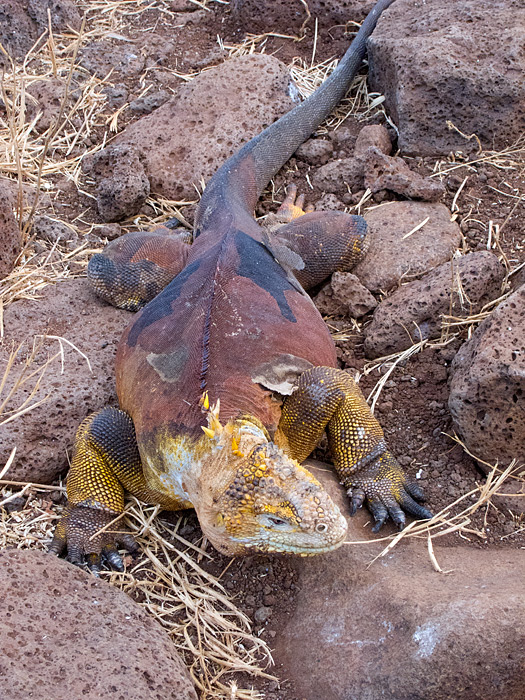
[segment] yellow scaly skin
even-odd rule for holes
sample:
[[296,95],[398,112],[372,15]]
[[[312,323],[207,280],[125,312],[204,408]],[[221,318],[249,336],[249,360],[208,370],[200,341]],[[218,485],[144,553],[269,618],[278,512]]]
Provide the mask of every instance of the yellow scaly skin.
[[[338,474],[351,496],[351,513],[367,499],[378,529],[389,515],[401,527],[406,519],[401,508],[421,518],[431,517],[429,511],[416,503],[423,493],[405,476],[387,447],[380,427],[350,376],[338,369],[335,348],[323,321],[304,292],[336,270],[348,270],[366,251],[364,220],[337,212],[303,214],[303,201],[292,187],[279,214],[288,223],[270,236],[252,220],[255,203],[268,181],[340,101],[360,65],[367,40],[379,15],[393,0],[378,0],[337,69],[314,95],[248,142],[219,169],[206,187],[195,218],[195,240],[190,249],[183,237],[173,238],[168,231],[125,236],[90,262],[87,275],[103,298],[119,307],[136,309],[151,300],[122,337],[117,358],[117,389],[120,403],[128,412],[108,408],[89,418],[79,429],[68,485],[69,504],[49,550],[58,554],[67,546],[70,560],[80,564],[85,556],[91,571],[98,572],[101,553],[115,569],[123,567],[114,542],[134,546],[110,522],[123,511],[124,490],[167,509],[195,508],[204,533],[218,550],[232,554],[279,551],[307,555],[328,551],[343,543],[347,522],[318,482],[298,463],[309,455],[326,428]],[[227,405],[225,426],[220,423],[218,400],[212,409],[206,394],[201,401],[209,423],[200,436],[199,393],[206,387]],[[281,392],[281,374],[288,367],[297,381],[295,391],[283,401],[282,414],[270,391],[288,393],[292,379]]]
[[405,516],[400,506],[409,512],[421,518],[431,517],[431,512],[416,503],[414,499],[423,500],[423,494],[420,488],[407,478],[397,461],[387,447],[381,426],[372,413],[356,383],[346,372],[330,367],[317,367],[302,374],[298,382],[296,391],[285,401],[275,442],[301,462],[313,451],[326,429],[336,471],[351,497],[351,514],[355,513],[366,499],[376,523],[372,531],[378,531],[388,516],[399,526],[404,526]]
[[[195,507],[204,533],[218,550],[230,554],[245,554],[251,551],[295,553],[304,556],[330,551],[342,543],[347,529],[346,520],[313,475],[269,440],[268,433],[257,418],[245,416],[221,426],[219,419],[219,405],[208,411],[208,427],[203,427],[203,437],[193,442],[182,436],[169,444],[165,438],[160,440],[161,449],[175,452],[183,443],[193,468],[182,476],[181,483],[186,497],[177,497],[159,475],[145,475],[134,437],[132,422],[124,412],[117,409],[106,409],[87,418],[79,427],[68,483],[68,510],[57,528],[50,550],[58,555],[67,544],[70,561],[79,564],[86,553],[89,567],[97,574],[100,567],[99,555],[103,554],[115,568],[122,568],[114,545],[115,533],[111,530],[98,533],[124,509],[124,489],[147,503],[159,504],[167,510]],[[128,548],[133,545],[129,538],[119,539]],[[104,446],[97,437],[103,434]]]
[[346,372],[330,367],[317,367],[302,373],[293,394],[285,400],[273,443],[265,428],[255,416],[243,416],[222,425],[219,419],[220,403],[211,408],[206,393],[201,400],[208,422],[200,439],[193,441],[184,436],[172,439],[166,436],[159,439],[158,448],[164,453],[186,453],[191,469],[180,473],[179,493],[166,475],[144,471],[138,450],[132,423],[127,414],[117,409],[106,409],[86,419],[79,428],[68,484],[68,510],[56,531],[51,550],[58,554],[67,544],[70,560],[80,564],[85,553],[92,572],[99,572],[101,552],[115,568],[122,566],[113,540],[133,548],[132,539],[115,537],[111,530],[96,534],[122,512],[124,505],[124,489],[147,503],[159,504],[167,510],[195,507],[204,533],[220,552],[236,555],[256,552],[282,552],[305,556],[331,551],[343,542],[347,528],[345,519],[319,483],[299,462],[307,458],[326,429],[338,476],[351,497],[351,514],[355,513],[366,499],[377,523],[372,530],[377,531],[389,515],[401,527],[406,519],[401,507],[421,518],[430,517],[430,513],[413,499],[422,497],[421,489],[408,479],[386,446],[382,430],[353,379]]

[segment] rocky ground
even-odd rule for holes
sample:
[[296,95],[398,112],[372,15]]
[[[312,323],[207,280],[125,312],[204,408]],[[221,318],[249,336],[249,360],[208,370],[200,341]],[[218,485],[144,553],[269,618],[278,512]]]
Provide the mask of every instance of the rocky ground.
[[[236,673],[223,688],[203,680],[207,670],[191,671],[203,696],[251,698],[252,684],[269,700],[332,698],[523,698],[523,580],[525,536],[522,456],[524,443],[523,209],[525,161],[523,109],[522,7],[519,1],[459,2],[397,0],[378,26],[370,45],[370,89],[361,75],[347,100],[276,176],[258,205],[258,217],[274,211],[292,182],[318,207],[364,214],[372,239],[367,257],[350,273],[337,273],[313,297],[333,332],[341,365],[359,376],[393,451],[407,471],[418,478],[437,517],[427,551],[427,528],[420,529],[366,568],[391,540],[372,542],[365,512],[351,522],[350,540],[363,542],[314,561],[259,557],[230,561],[209,550],[200,562],[204,576],[219,577],[226,593],[250,619],[255,637],[273,647],[277,680]],[[232,151],[286,111],[321,79],[332,59],[343,54],[353,27],[347,20],[361,21],[371,1],[233,0],[229,3],[177,0],[143,3],[29,1],[0,3],[0,40],[15,62],[2,58],[8,75],[0,113],[3,144],[0,219],[0,318],[4,382],[0,381],[0,464],[9,463],[4,493],[3,543],[41,548],[64,501],[60,487],[37,495],[23,483],[58,484],[66,469],[75,427],[89,412],[115,401],[112,366],[117,339],[131,316],[94,298],[82,275],[90,253],[125,232],[159,224],[174,216],[190,226],[201,186]],[[164,519],[176,532],[166,546],[201,542],[197,520],[190,514],[183,522],[171,514]],[[135,573],[123,587],[151,612],[159,604],[146,597],[141,561],[128,559]],[[6,553],[8,571],[43,571],[39,555]],[[21,630],[31,639],[35,628],[23,613],[10,611],[2,636]],[[169,626],[180,612],[159,619],[191,657],[195,647]],[[175,662],[170,656],[156,686],[148,679],[151,697],[168,697],[161,680]],[[47,565],[74,590],[83,575]],[[145,691],[137,680],[112,692],[131,698]],[[159,626],[157,641],[144,641],[153,660],[166,640]],[[42,524],[19,538],[20,521]],[[69,654],[67,642],[54,628],[48,631]],[[325,445],[315,456],[330,460]],[[25,697],[15,684],[10,698]],[[290,67],[298,89],[290,89]],[[264,646],[254,653],[263,663]]]

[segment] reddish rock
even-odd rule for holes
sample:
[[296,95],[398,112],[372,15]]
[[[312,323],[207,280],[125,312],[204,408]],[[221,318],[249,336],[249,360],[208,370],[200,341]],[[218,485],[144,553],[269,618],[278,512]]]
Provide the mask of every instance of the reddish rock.
[[[231,6],[234,19],[247,32],[258,32],[276,31],[297,34],[308,17],[306,10],[305,3],[300,0],[231,0]],[[307,5],[312,16],[308,26],[313,27],[315,18],[319,20],[321,26],[330,27],[348,22],[349,20],[362,21],[374,4],[374,0],[308,0]]]
[[[525,301],[525,286],[522,286],[496,308],[488,318],[483,321],[473,334],[470,340],[463,344],[452,363],[449,406],[455,429],[473,454],[490,463],[508,464],[514,457],[521,462],[525,451],[525,317],[523,313]],[[486,465],[480,463],[481,468],[487,469]]]
[[64,561],[37,551],[23,550],[6,550],[0,553],[0,583],[3,613],[0,622],[0,638],[2,642],[2,662],[0,666],[0,683],[3,700],[25,700],[35,697],[57,700],[115,698],[138,700],[145,698],[161,698],[165,700],[198,700],[193,684],[173,643],[161,626],[123,593]]
[[40,240],[44,240],[53,244],[59,242],[71,242],[76,246],[80,245],[78,235],[75,230],[63,222],[51,218],[46,216],[36,216],[33,222],[33,234]]
[[380,152],[386,155],[390,154],[392,149],[392,145],[388,131],[383,125],[367,125],[361,129],[357,137],[353,154],[357,157],[364,157],[370,147],[378,148]]
[[129,109],[134,113],[140,115],[149,114],[163,104],[169,99],[170,95],[166,90],[159,90],[132,101],[129,106]]
[[140,48],[130,41],[122,42],[112,41],[108,39],[103,39],[90,43],[78,53],[80,65],[90,73],[101,79],[106,78],[110,72],[114,80],[117,75],[123,78],[138,77],[145,65],[145,59],[141,52]]
[[[18,448],[7,477],[14,480],[49,483],[68,468],[67,454],[71,449],[75,432],[80,422],[90,413],[116,401],[114,378],[114,354],[122,332],[132,318],[132,314],[112,307],[97,299],[90,290],[86,279],[75,279],[44,287],[36,300],[20,300],[10,305],[4,312],[5,337],[10,340],[0,347],[0,360],[4,367],[11,349],[11,344],[17,345],[25,340],[7,382],[2,396],[7,394],[23,367],[37,334],[46,334],[60,336],[75,344],[90,360],[92,373],[84,357],[64,342],[64,364],[62,368],[60,357],[56,357],[45,372],[33,401],[45,400],[41,405],[0,428],[0,465],[5,463],[13,447]],[[36,344],[41,343],[30,371],[43,364],[61,349],[57,340],[36,338]],[[35,384],[30,379],[14,396],[7,409],[19,407]]]
[[411,199],[420,199],[426,201],[438,201],[445,194],[445,187],[440,181],[429,177],[423,177],[417,173],[412,171],[403,159],[386,155],[377,148],[371,146],[364,155],[364,181],[365,187],[369,188],[373,194],[383,190],[391,191]]
[[[364,259],[354,267],[353,272],[371,292],[386,291],[402,281],[419,276],[450,259],[454,251],[460,243],[461,237],[459,226],[450,220],[450,212],[444,205],[406,201],[385,204],[369,210],[364,215],[369,227],[369,249]],[[415,228],[427,219],[426,223],[415,232],[411,233]]]
[[180,88],[176,96],[153,112],[128,127],[113,143],[121,145],[131,145],[141,154],[152,191],[172,199],[195,198],[195,185],[199,186],[202,179],[207,181],[219,166],[243,144],[295,105],[289,94],[290,77],[285,65],[271,56],[257,54],[228,60],[221,65],[204,72]]
[[34,127],[40,132],[46,131],[50,126],[54,126],[59,115],[66,89],[65,82],[61,79],[52,77],[47,79],[38,80],[30,84],[27,88],[27,92],[35,101],[27,100],[28,104],[28,118],[31,120],[38,115],[38,120]]
[[347,192],[349,188],[354,191],[363,187],[363,163],[361,158],[351,157],[332,161],[318,168],[311,176],[312,183],[315,187],[324,192],[334,193]]
[[16,260],[21,251],[21,233],[13,212],[15,201],[9,185],[1,183],[0,186],[0,280],[8,275],[12,270]]
[[51,20],[51,27],[57,32],[62,32],[68,29],[79,30],[81,25],[82,18],[74,0],[28,0],[28,5],[27,10],[29,15],[35,22],[38,28],[39,34],[48,29],[49,25],[49,17]]
[[[31,48],[37,37],[36,27],[27,14],[27,3],[20,2],[20,0],[1,0],[0,5],[0,42],[10,56],[14,58],[23,58]],[[0,54],[0,66],[7,67],[9,62],[1,51]]]
[[448,315],[463,318],[479,312],[483,305],[499,296],[505,272],[496,255],[488,251],[481,251],[468,254],[438,267],[421,278],[402,286],[381,302],[375,312],[371,323],[364,329],[365,339],[365,353],[369,359],[399,352],[424,339],[440,337],[442,329],[442,317]]
[[386,100],[386,108],[399,130],[399,147],[403,153],[422,155],[448,154],[450,150],[465,150],[470,143],[455,130],[447,128],[451,121],[464,135],[476,134],[485,146],[497,149],[514,142],[525,130],[525,84],[523,77],[525,70],[525,9],[522,0],[493,0],[483,3],[478,0],[437,0],[424,4],[417,0],[397,0],[380,19],[369,44],[370,81],[372,89],[384,93]]
[[[36,40],[43,32],[47,31],[49,26],[48,9],[50,12],[51,24],[53,31],[64,31],[68,26],[76,29],[80,28],[81,18],[75,3],[71,0],[0,0],[0,42],[10,56],[16,59],[23,58],[32,47]],[[4,54],[0,51],[0,66],[10,65]]]
[[326,163],[333,151],[333,145],[331,141],[327,139],[320,139],[309,139],[298,148],[296,152],[296,156],[303,160],[304,160],[311,164],[318,165]]
[[121,220],[139,212],[150,193],[150,184],[146,173],[144,159],[139,149],[130,144],[116,144],[106,148],[95,155],[88,167],[93,175],[98,178],[97,193],[97,208],[103,220],[108,222]]
[[[453,571],[445,576],[433,570],[424,543],[410,543],[395,550],[368,568],[369,561],[381,550],[381,546],[344,546],[332,553],[298,563],[299,573],[297,607],[292,617],[274,640],[279,675],[292,681],[297,696],[305,700],[376,700],[383,697],[392,700],[486,700],[490,698],[509,700],[525,697],[522,648],[525,643],[525,557],[517,550],[482,551],[465,547],[434,547],[437,559],[443,569]],[[348,539],[366,539],[354,531]]]
[[347,315],[353,318],[360,318],[377,306],[377,302],[370,292],[361,283],[356,276],[348,272],[335,272],[330,281],[313,300],[322,315]]
[[[295,610],[273,640],[277,675],[292,682],[293,696],[306,700],[377,700],[384,697],[393,700],[483,700],[493,698],[512,700],[525,697],[525,680],[522,651],[525,643],[525,558],[522,552],[510,549],[486,551],[466,546],[433,547],[438,563],[447,574],[438,573],[432,567],[425,542],[410,540],[369,566],[371,561],[387,543],[351,545],[351,541],[367,541],[374,536],[365,525],[372,518],[363,510],[349,520],[348,544],[323,556],[295,560],[298,592]],[[348,513],[348,499],[327,466],[309,461],[309,467],[326,488],[344,513]]]
[[321,197],[316,203],[314,208],[318,211],[334,211],[332,210],[345,211],[345,204],[338,199],[334,194],[330,193],[324,193]]

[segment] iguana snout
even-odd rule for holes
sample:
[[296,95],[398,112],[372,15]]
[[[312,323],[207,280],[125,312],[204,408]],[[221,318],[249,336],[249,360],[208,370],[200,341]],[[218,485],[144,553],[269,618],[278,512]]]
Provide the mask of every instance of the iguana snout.
[[221,445],[220,460],[224,466],[225,451],[230,451],[227,460],[231,477],[226,481],[222,479],[223,489],[204,509],[197,507],[200,522],[205,533],[215,547],[224,553],[240,555],[257,552],[295,553],[305,556],[322,553],[334,549],[342,544],[347,530],[346,520],[328,494],[310,472],[288,456],[261,433],[258,440],[254,440],[254,434],[250,433],[250,451],[245,454],[242,436],[233,441],[235,450],[228,450],[228,445]]

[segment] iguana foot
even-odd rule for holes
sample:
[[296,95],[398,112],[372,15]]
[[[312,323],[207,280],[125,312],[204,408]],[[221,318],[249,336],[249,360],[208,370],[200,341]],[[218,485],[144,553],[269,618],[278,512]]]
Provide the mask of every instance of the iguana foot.
[[97,577],[106,563],[113,569],[119,571],[124,571],[123,560],[117,549],[116,544],[123,546],[128,552],[132,553],[136,551],[138,547],[132,535],[128,533],[117,533],[113,530],[105,529],[114,518],[115,514],[99,509],[86,506],[68,506],[57,527],[53,538],[48,549],[49,553],[59,556],[67,549],[67,559],[73,564],[79,566],[85,566]]
[[126,234],[108,244],[102,253],[96,253],[89,261],[87,272],[88,279],[95,293],[105,301],[117,307],[131,311],[137,311],[159,294],[184,267],[190,250],[188,232],[184,230],[180,233],[175,233],[164,227],[151,232],[134,232]]
[[416,502],[423,499],[422,489],[407,477],[386,444],[381,426],[372,414],[363,395],[350,375],[343,371],[332,367],[315,367],[304,372],[299,378],[295,391],[285,400],[275,441],[297,460],[301,462],[313,451],[326,428],[336,470],[351,497],[351,515],[366,501],[375,521],[373,531],[377,533],[389,515],[399,528],[405,525],[405,511],[421,519],[431,518],[433,513]]
[[308,205],[304,208],[305,195],[303,194],[297,195],[297,187],[295,184],[291,184],[287,189],[285,198],[275,214],[282,223],[288,223],[304,214],[313,212],[315,209],[313,205]]
[[124,510],[124,489],[148,503],[158,503],[167,508],[185,507],[170,496],[166,496],[149,488],[143,472],[133,423],[129,415],[118,409],[109,407],[87,417],[78,428],[75,440],[72,463],[67,482],[68,506],[56,529],[49,551],[58,555],[67,548],[69,561],[78,565],[85,564],[96,576],[106,561],[112,567],[122,571],[122,561],[114,543],[120,543],[131,552],[137,548],[131,535],[115,533],[115,527],[104,528]]
[[391,453],[387,451],[382,455],[369,467],[358,473],[350,480],[351,484],[347,491],[351,499],[350,514],[353,516],[365,501],[375,521],[372,532],[378,532],[389,516],[400,530],[406,523],[405,511],[419,519],[432,519],[432,513],[416,501],[425,501],[424,493],[418,485],[408,478]]
[[367,248],[366,234],[367,226],[363,218],[338,211],[315,211],[313,205],[304,206],[304,195],[297,195],[297,186],[291,185],[282,204],[275,214],[269,214],[266,218],[264,226],[272,242],[270,250],[283,246],[297,255],[303,263],[300,267],[293,267],[295,277],[305,289],[310,289],[329,277],[335,271],[345,271],[351,269],[363,256]]

